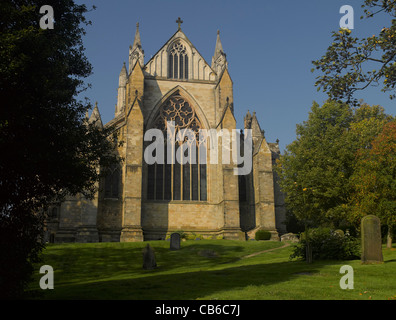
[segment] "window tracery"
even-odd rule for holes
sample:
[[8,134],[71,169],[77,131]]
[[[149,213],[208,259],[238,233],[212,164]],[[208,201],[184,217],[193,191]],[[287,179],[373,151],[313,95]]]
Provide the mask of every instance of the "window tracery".
[[[165,164],[154,164],[148,165],[148,179],[147,200],[176,200],[207,201],[207,172],[206,163],[200,163],[199,158],[200,151],[206,152],[206,137],[199,135],[202,125],[194,109],[189,102],[182,97],[178,92],[167,100],[160,108],[153,127],[161,130],[164,134],[165,143],[164,154]],[[176,142],[168,148],[167,143],[167,136],[169,132],[173,132],[172,140]],[[167,153],[170,149],[173,154],[175,160],[168,164],[168,158]],[[176,161],[182,157],[189,159],[183,164]],[[186,128],[192,131],[194,135],[193,137],[186,135]],[[172,121],[174,126],[168,130],[167,125]],[[186,143],[189,144],[189,149],[181,147]],[[187,152],[192,150],[191,155]]]
[[181,79],[188,80],[188,56],[186,48],[180,41],[173,43],[169,50],[168,59],[168,78],[173,79]]

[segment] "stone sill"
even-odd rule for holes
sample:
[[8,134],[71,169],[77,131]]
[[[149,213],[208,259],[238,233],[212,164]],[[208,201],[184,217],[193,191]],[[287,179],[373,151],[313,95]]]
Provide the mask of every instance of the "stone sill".
[[206,205],[211,204],[207,201],[201,201],[195,200],[197,201],[185,200],[142,200],[143,203],[163,204],[193,204]]

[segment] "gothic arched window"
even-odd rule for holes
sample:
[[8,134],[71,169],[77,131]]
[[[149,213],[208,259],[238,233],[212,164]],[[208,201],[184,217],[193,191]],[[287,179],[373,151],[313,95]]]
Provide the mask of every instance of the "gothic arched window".
[[[147,200],[174,200],[207,201],[207,172],[206,161],[200,162],[200,155],[206,155],[206,139],[199,135],[199,131],[202,127],[199,119],[190,103],[177,93],[172,96],[161,106],[154,124],[154,128],[160,129],[163,133],[165,141],[164,146],[164,164],[160,164],[156,163],[148,165],[147,196]],[[166,139],[169,131],[173,131],[172,143]],[[173,128],[166,127],[173,121]],[[182,158],[187,161],[177,161]],[[172,156],[167,157],[170,151]],[[186,134],[188,128],[190,135]],[[173,159],[170,162],[168,158]]]
[[119,192],[120,172],[119,167],[112,167],[109,171],[105,178],[105,198],[118,198],[119,196]]
[[188,79],[188,57],[187,53],[186,48],[181,42],[176,42],[172,44],[169,50],[168,59],[168,78],[173,79]]

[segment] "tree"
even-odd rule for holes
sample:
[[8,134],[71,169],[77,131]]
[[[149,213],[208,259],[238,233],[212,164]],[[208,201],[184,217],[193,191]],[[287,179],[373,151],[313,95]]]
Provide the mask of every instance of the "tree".
[[285,200],[287,207],[300,221],[304,221],[308,227],[331,226],[336,228],[345,227],[350,224],[351,207],[350,200],[353,189],[350,178],[354,174],[355,156],[358,149],[367,147],[375,136],[379,134],[383,126],[391,117],[386,115],[383,108],[376,106],[369,106],[363,103],[357,108],[352,108],[346,104],[329,100],[320,107],[317,103],[313,104],[308,120],[296,126],[297,139],[287,146],[284,154],[280,156],[277,169],[280,179],[280,187],[286,195]]
[[[84,18],[87,11],[86,5],[76,5],[73,0],[40,1],[36,0],[8,0],[1,3],[0,10],[0,99],[2,105],[0,111],[0,209],[0,296],[16,296],[20,293],[32,273],[32,262],[36,261],[43,246],[40,240],[42,233],[45,216],[44,212],[50,202],[61,200],[67,194],[74,195],[81,192],[90,197],[95,191],[95,183],[99,176],[98,167],[102,165],[106,167],[118,160],[111,152],[115,145],[109,137],[112,128],[102,129],[85,119],[85,115],[90,105],[77,100],[76,95],[86,88],[83,79],[92,72],[92,68],[84,54],[82,38],[85,32],[83,26],[91,23]],[[54,29],[40,29],[39,22],[43,15],[38,12],[43,5],[51,5],[54,10]]]
[[[328,48],[326,54],[318,60],[312,62],[314,65],[322,74],[316,78],[315,86],[327,93],[329,98],[357,105],[358,101],[354,95],[356,91],[363,90],[370,86],[382,86],[381,92],[389,92],[392,100],[395,96],[396,74],[396,19],[392,19],[391,23],[388,27],[384,27],[375,35],[365,38],[352,37],[353,30],[345,29],[341,29],[337,32],[332,32],[333,42]],[[387,14],[392,17],[396,17],[396,0],[365,0],[363,5],[366,18],[371,18],[378,15]]]
[[363,148],[358,150],[356,159],[355,171],[351,179],[354,184],[354,191],[350,200],[354,206],[353,214],[351,217],[351,221],[359,221],[364,215],[371,214],[379,216],[382,222],[388,226],[388,236],[387,247],[391,249],[393,229],[396,224],[396,121],[392,121],[385,124],[382,130],[373,140],[369,148]]
[[340,212],[344,211],[343,207],[347,202],[345,189],[350,173],[350,167],[344,160],[348,151],[345,141],[347,131],[353,118],[353,111],[348,105],[332,101],[328,101],[321,108],[317,103],[313,104],[307,120],[302,124],[298,124],[296,129],[297,139],[287,146],[285,152],[280,158],[277,169],[280,179],[280,187],[286,195],[285,200],[288,209],[292,211],[298,219],[303,221],[310,227],[331,223],[340,224],[342,219]]

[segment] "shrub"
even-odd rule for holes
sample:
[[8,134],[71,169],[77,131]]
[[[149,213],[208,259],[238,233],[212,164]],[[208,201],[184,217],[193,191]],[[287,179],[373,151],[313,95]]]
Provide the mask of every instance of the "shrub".
[[[351,236],[347,232],[344,236],[340,232],[336,232],[328,228],[318,228],[309,230],[309,239],[312,249],[312,256],[313,260],[351,260],[360,258],[360,244],[359,240]],[[307,242],[306,235],[303,233],[300,238],[300,242],[298,244],[294,245],[293,252],[290,257],[291,259],[296,258],[306,259],[306,248]]]
[[271,233],[268,231],[264,230],[260,230],[256,232],[255,236],[255,240],[269,240],[271,237]]
[[197,236],[193,231],[192,233],[188,233],[186,236],[186,239],[189,240],[195,240]]
[[187,234],[182,230],[178,230],[180,231],[176,231],[174,232],[179,234],[181,239],[186,239],[187,238]]

